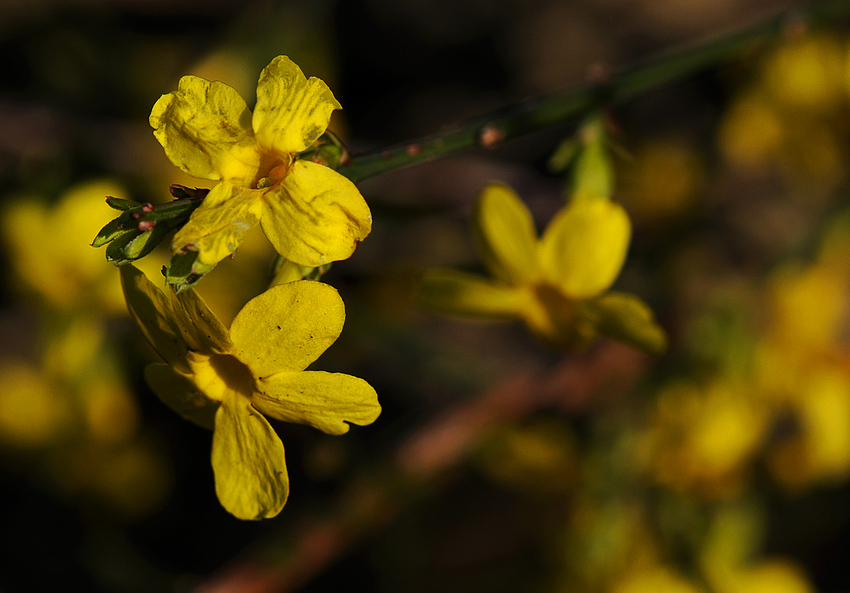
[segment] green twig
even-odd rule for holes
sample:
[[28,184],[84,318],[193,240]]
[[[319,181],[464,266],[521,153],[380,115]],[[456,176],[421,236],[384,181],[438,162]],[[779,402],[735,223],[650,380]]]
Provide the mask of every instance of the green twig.
[[490,148],[504,141],[583,117],[604,106],[623,101],[672,81],[717,67],[752,55],[779,41],[789,34],[826,25],[835,25],[837,21],[850,18],[850,0],[830,0],[786,11],[747,28],[710,39],[701,43],[661,54],[598,82],[567,92],[557,93],[521,103],[473,120],[461,126],[413,141],[355,156],[338,170],[356,183],[382,173],[478,147]]

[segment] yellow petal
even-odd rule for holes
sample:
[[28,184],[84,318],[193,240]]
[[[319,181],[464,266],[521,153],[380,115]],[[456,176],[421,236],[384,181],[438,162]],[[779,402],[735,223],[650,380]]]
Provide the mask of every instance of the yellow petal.
[[516,285],[533,281],[538,276],[536,250],[537,238],[533,220],[529,211],[514,191],[505,184],[494,183],[487,186],[482,192],[476,207],[473,226],[478,246],[485,264],[492,273],[503,281]]
[[199,391],[189,377],[177,371],[167,364],[153,363],[145,367],[144,374],[146,381],[152,390],[162,402],[182,417],[197,424],[202,427],[213,430],[215,415],[220,403],[205,396]]
[[651,354],[660,355],[667,349],[667,338],[663,329],[657,324],[652,311],[643,301],[633,295],[615,292],[611,292],[591,301],[584,303],[599,331],[611,338],[628,343]]
[[359,241],[365,238],[371,230],[371,212],[356,186],[345,177],[331,169],[313,162],[300,160],[295,162],[281,184],[265,193],[263,197],[265,208],[262,214],[261,223],[264,232],[279,254],[291,261],[305,266],[316,267],[350,257]]
[[268,416],[287,422],[310,425],[329,434],[343,434],[349,431],[348,422],[360,425],[371,424],[382,412],[375,391],[365,380],[344,374],[315,371],[299,372],[280,372],[257,382],[258,392],[254,394],[252,400],[255,407]]
[[120,268],[121,283],[129,311],[148,341],[162,358],[168,363],[185,372],[190,372],[186,358],[188,347],[179,330],[170,303],[165,294],[149,281],[143,273],[131,265],[127,265]]
[[235,89],[219,81],[211,82],[195,76],[184,76],[180,81],[177,91],[162,96],[153,107],[149,120],[155,136],[165,150],[167,156],[176,166],[194,177],[213,180],[226,179],[241,180],[246,186],[254,179],[260,163],[260,157],[251,128],[251,113],[245,102]]
[[216,414],[211,457],[215,480],[216,493],[223,507],[239,519],[254,520],[274,517],[281,511],[288,497],[289,487],[283,446],[279,438],[265,418],[251,406],[247,399],[237,394],[233,393],[223,401]]
[[306,78],[299,67],[286,56],[277,56],[261,73],[257,88],[257,101],[253,117],[253,127],[257,141],[266,150],[280,155],[302,152],[324,133],[328,126],[332,112],[341,107],[326,84],[318,78]]
[[499,319],[519,318],[524,301],[520,289],[500,283],[475,275],[452,269],[434,269],[425,272],[420,282],[419,295],[420,303],[425,307],[444,314]]
[[255,377],[263,378],[281,371],[301,371],[318,358],[340,335],[345,319],[344,303],[335,288],[323,283],[305,280],[275,286],[248,302],[238,314],[231,325],[230,336],[234,346],[234,355],[250,368]]
[[174,296],[173,309],[176,315],[178,326],[185,340],[192,350],[196,352],[221,354],[229,352],[232,348],[228,330],[208,307],[199,294],[194,290],[187,290]]
[[49,446],[65,447],[68,439],[68,429],[79,430],[77,402],[70,398],[67,392],[55,385],[51,385],[49,379],[42,370],[8,359],[0,362],[0,380],[4,388],[0,392],[0,441],[3,445],[23,449],[31,449]]
[[172,242],[172,252],[176,254],[185,249],[199,250],[198,260],[202,265],[213,266],[236,251],[248,230],[257,224],[261,210],[260,191],[238,187],[222,181],[212,189],[198,208],[192,213],[188,222],[175,235]]
[[549,281],[562,289],[568,297],[579,299],[595,296],[611,286],[622,268],[629,245],[631,228],[628,216],[622,207],[607,200],[599,199],[590,201],[578,201],[562,209],[551,222],[542,239],[540,246],[540,258],[544,275]]

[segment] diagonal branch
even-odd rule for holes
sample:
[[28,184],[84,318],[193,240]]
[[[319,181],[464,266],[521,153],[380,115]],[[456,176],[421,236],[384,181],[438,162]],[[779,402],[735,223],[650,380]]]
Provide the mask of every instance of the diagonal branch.
[[385,172],[479,147],[490,148],[504,141],[584,117],[605,106],[624,101],[675,80],[703,72],[757,54],[787,37],[812,28],[831,26],[850,18],[850,3],[846,0],[830,0],[788,10],[744,29],[711,38],[700,43],[664,53],[627,68],[605,80],[576,89],[536,98],[472,120],[454,128],[416,140],[356,155],[338,170],[356,183]]

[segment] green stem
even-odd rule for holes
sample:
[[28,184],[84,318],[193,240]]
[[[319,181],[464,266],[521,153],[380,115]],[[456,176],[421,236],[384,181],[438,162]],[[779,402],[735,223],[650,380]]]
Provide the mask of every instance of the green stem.
[[671,52],[666,52],[620,72],[605,81],[566,92],[551,94],[506,108],[446,131],[384,149],[362,153],[337,170],[356,183],[386,172],[478,147],[490,148],[507,140],[580,118],[607,105],[623,101],[677,79],[696,74],[751,55],[764,49],[789,34],[798,32],[802,28],[812,28],[835,24],[837,20],[850,18],[850,0],[830,0],[786,11],[749,27]]

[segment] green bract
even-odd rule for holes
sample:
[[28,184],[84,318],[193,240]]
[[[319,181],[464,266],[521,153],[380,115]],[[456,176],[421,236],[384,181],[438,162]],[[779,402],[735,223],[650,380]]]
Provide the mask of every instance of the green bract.
[[139,271],[130,265],[121,268],[122,284],[129,311],[166,364],[154,363],[145,368],[145,378],[158,397],[180,415],[213,431],[212,460],[217,494],[224,508],[240,519],[261,519],[276,516],[286,502],[289,490],[283,445],[263,415],[293,423],[308,424],[332,435],[348,432],[348,421],[362,426],[373,422],[381,412],[374,389],[362,379],[343,374],[303,370],[340,336],[345,316],[343,302],[334,288],[318,282],[300,281],[275,286],[247,303],[227,330],[193,290],[165,295]]

